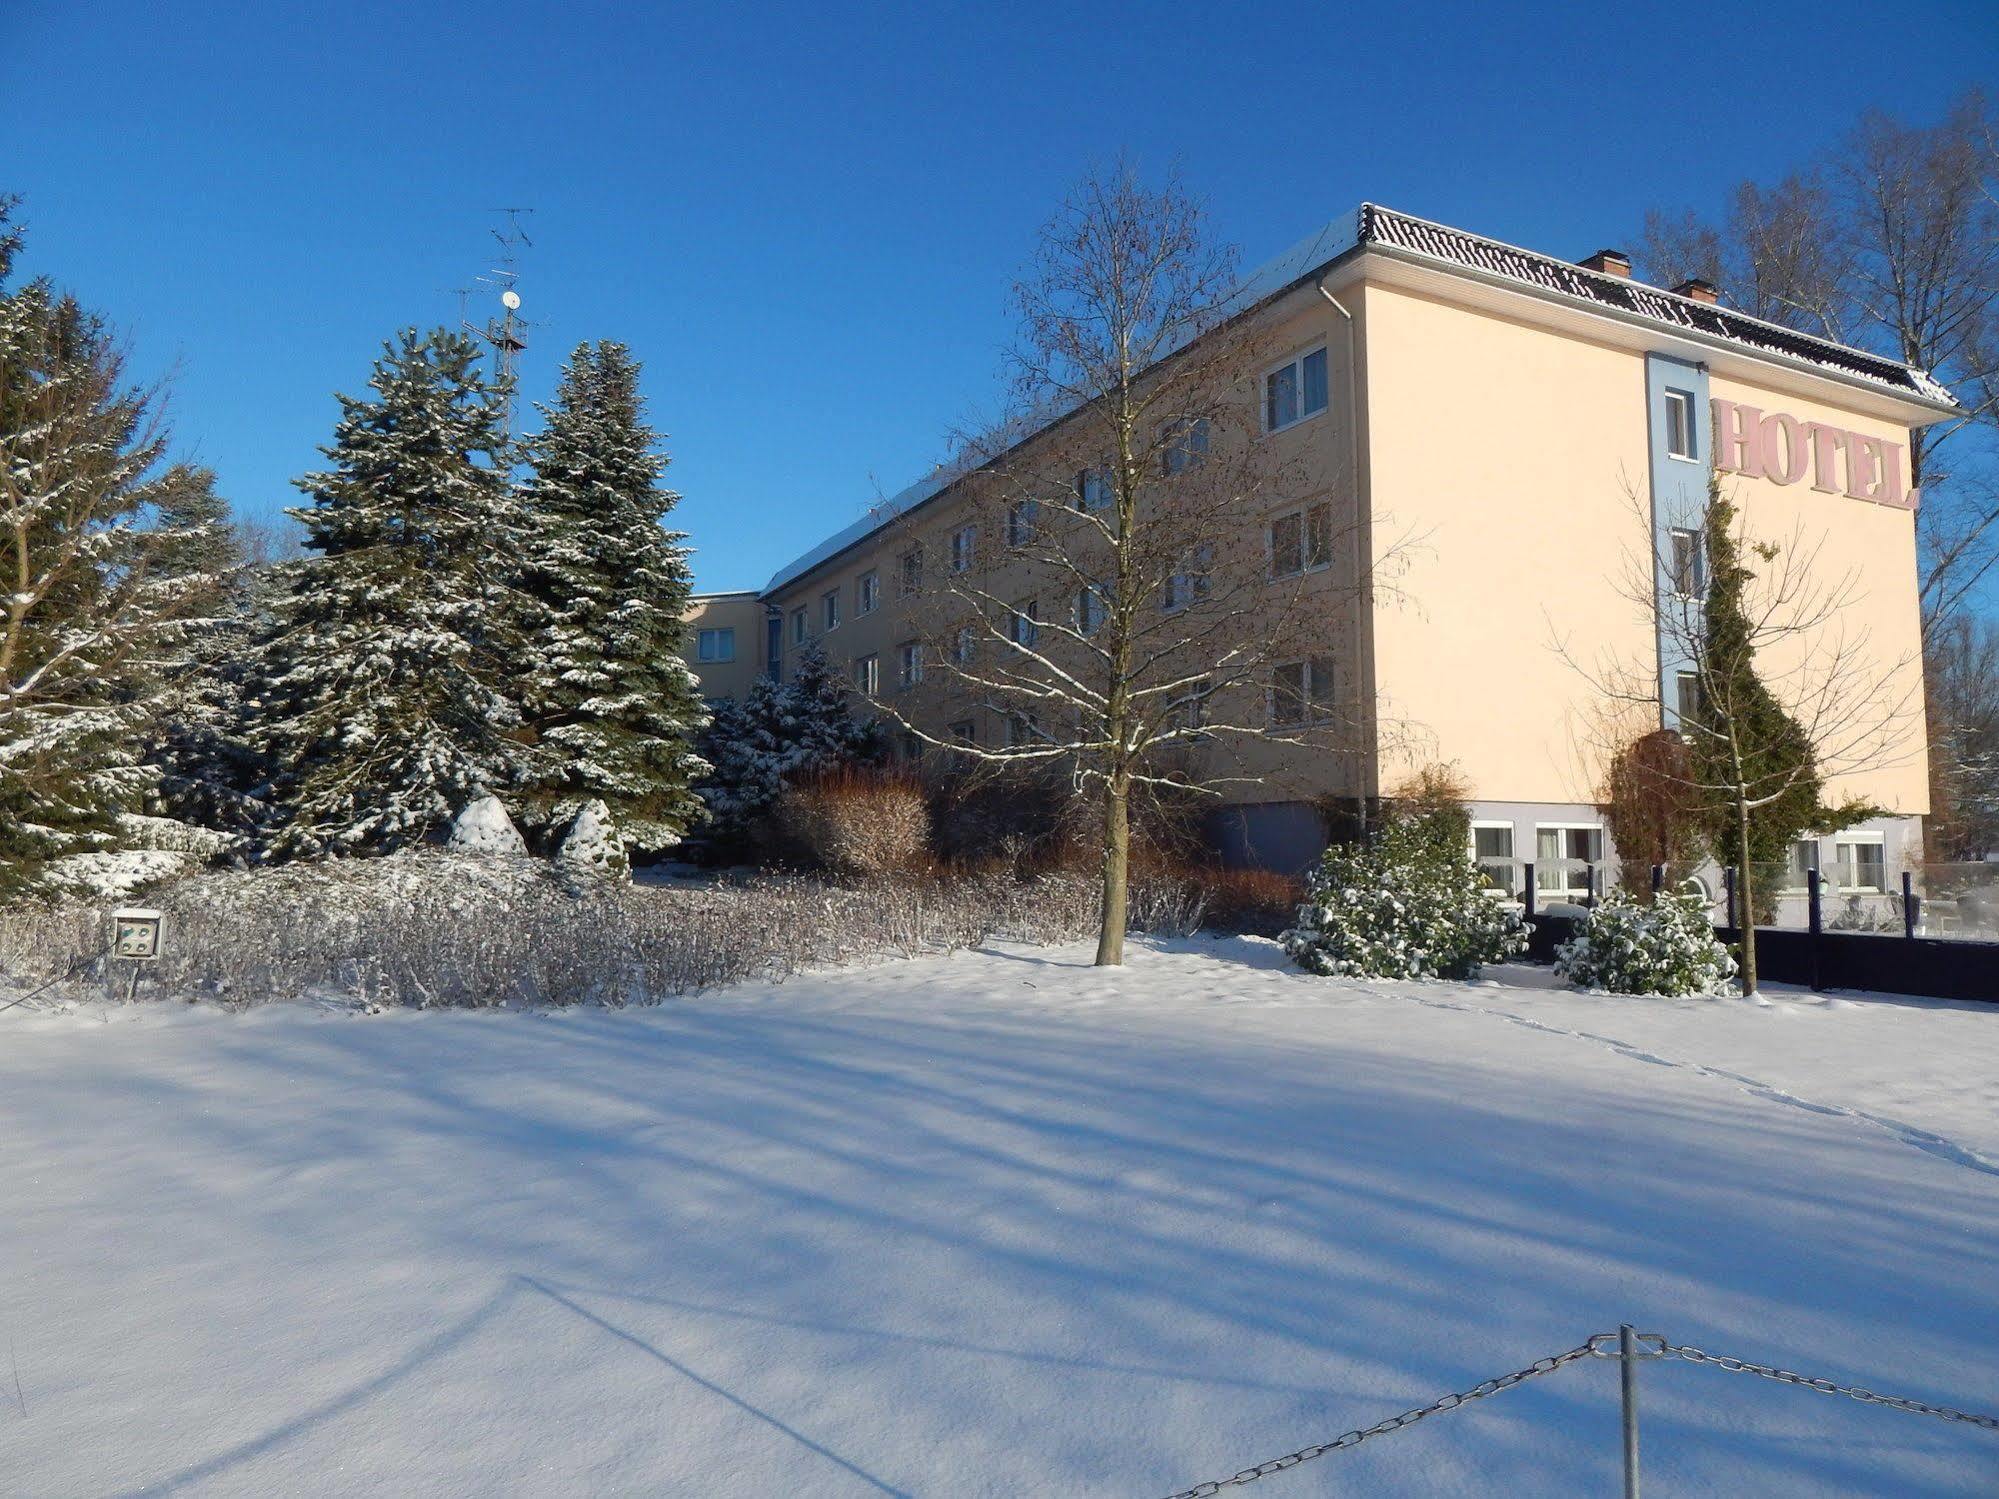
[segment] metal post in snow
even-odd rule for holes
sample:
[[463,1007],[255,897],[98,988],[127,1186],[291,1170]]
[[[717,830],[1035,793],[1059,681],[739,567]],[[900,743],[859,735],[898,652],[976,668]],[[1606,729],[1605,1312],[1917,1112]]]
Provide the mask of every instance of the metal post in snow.
[[1905,938],[1915,938],[1920,922],[1920,898],[1914,894],[1912,871],[1905,869],[1901,875],[1903,902],[1903,921]]
[[1726,866],[1723,872],[1727,901],[1727,921],[1730,929],[1738,929],[1737,890],[1737,873],[1736,866]]
[[1597,878],[1596,865],[1592,862],[1586,862],[1585,875],[1585,907],[1593,907],[1596,903]]
[[1651,868],[1651,890],[1655,896],[1662,892],[1666,867],[1662,864],[1654,864]]
[[1525,916],[1530,919],[1535,915],[1536,897],[1535,863],[1531,861],[1524,861],[1525,888],[1523,892]]
[[1820,940],[1822,925],[1821,874],[1816,867],[1808,872],[1808,921],[1810,960],[1810,987],[1815,993],[1821,989],[1821,965]]
[[1621,1370],[1621,1389],[1624,1499],[1639,1499],[1639,1446],[1637,1412],[1637,1352],[1634,1329],[1631,1324],[1620,1324],[1619,1343]]

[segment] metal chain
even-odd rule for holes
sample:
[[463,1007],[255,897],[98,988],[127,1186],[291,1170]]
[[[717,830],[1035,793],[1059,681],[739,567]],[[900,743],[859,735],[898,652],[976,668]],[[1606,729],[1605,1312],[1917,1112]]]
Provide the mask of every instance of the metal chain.
[[1210,1481],[1170,1494],[1166,1499],[1205,1499],[1228,1488],[1238,1487],[1333,1452],[1358,1446],[1370,1438],[1410,1426],[1432,1415],[1454,1409],[1554,1371],[1572,1362],[1592,1355],[1592,1343],[1586,1343],[1559,1354],[1542,1358],[1522,1369],[1483,1381],[1463,1392],[1449,1394],[1428,1405],[1394,1416],[1368,1427],[1349,1431],[1327,1442],[1313,1445],[1240,1471],[1226,1478]]
[[1843,1386],[1829,1380],[1808,1377],[1781,1368],[1753,1363],[1736,1358],[1711,1354],[1701,1349],[1663,1343],[1663,1354],[1692,1363],[1709,1365],[1731,1372],[1741,1372],[1813,1390],[1823,1394],[1844,1396],[1862,1402],[1972,1425],[1983,1429],[1999,1431],[1999,1417],[1970,1413],[1903,1397],[1880,1394],[1857,1386]]

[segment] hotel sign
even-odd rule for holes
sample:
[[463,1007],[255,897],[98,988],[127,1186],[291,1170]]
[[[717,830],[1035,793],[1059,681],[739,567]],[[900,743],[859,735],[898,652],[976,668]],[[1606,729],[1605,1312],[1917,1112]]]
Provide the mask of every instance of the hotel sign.
[[1787,413],[1772,412],[1716,398],[1712,403],[1716,470],[1788,485],[1810,476],[1813,489],[1913,511],[1918,506],[1920,490],[1904,487],[1904,445],[1815,421],[1803,421]]

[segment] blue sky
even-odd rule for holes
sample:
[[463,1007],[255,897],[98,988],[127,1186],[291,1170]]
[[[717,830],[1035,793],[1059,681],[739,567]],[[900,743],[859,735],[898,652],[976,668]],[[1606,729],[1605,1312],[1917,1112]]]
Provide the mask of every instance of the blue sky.
[[1834,137],[1871,104],[1923,116],[1964,83],[1999,78],[1999,24],[1988,0],[1702,6],[1295,5],[691,6],[31,4],[0,0],[0,189],[24,193],[31,238],[25,270],[51,273],[125,328],[140,372],[171,377],[178,438],[253,516],[297,501],[288,481],[315,464],[336,412],[331,392],[359,388],[380,341],[401,325],[455,321],[458,287],[491,265],[497,205],[533,206],[520,290],[537,327],[523,374],[530,397],[546,394],[563,351],[582,338],[622,338],[643,360],[703,588],[745,587],[926,470],[955,428],[993,408],[1009,281],[1062,192],[1089,162],[1128,148],[1145,168],[1176,163],[1253,265],[1365,198],[1563,255],[1629,241],[1648,204],[1712,206],[1737,178],[1778,171]]

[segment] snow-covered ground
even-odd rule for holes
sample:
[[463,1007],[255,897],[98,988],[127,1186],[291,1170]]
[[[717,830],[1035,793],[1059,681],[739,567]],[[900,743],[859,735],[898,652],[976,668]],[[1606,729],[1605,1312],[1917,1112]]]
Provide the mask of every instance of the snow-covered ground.
[[[1906,1001],[1661,1002],[1596,998],[1518,986],[1348,984],[1291,973],[1267,942],[1141,945],[1125,972],[1090,971],[1086,949],[966,953],[681,1000],[654,1011],[360,1015],[289,1005],[237,1015],[169,1005],[0,1019],[0,1494],[1158,1495],[1397,1412],[1630,1320],[1685,1343],[1982,1411],[1999,1403],[1999,1009]],[[1999,1435],[1680,1363],[1642,1373],[1648,1492],[1907,1496],[1999,1491]],[[1618,1444],[1615,1367],[1592,1361],[1256,1484],[1254,1495],[1612,1493]]]

